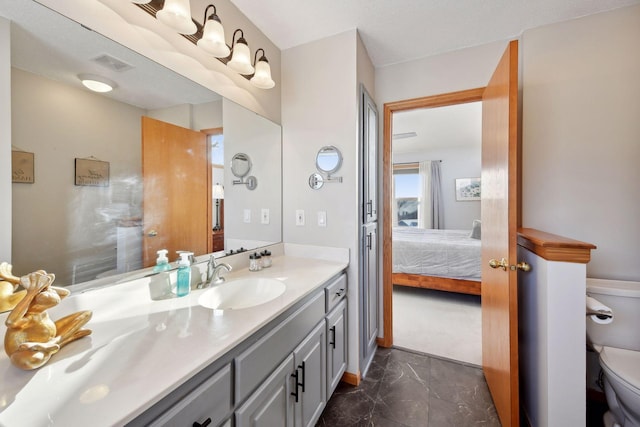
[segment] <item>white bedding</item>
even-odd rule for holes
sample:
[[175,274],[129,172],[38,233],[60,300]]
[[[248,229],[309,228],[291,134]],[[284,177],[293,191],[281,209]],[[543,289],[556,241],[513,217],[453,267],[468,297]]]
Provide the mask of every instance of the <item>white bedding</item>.
[[473,280],[480,280],[481,260],[481,240],[469,238],[470,230],[438,230],[409,227],[394,227],[392,236],[393,258],[393,272]]

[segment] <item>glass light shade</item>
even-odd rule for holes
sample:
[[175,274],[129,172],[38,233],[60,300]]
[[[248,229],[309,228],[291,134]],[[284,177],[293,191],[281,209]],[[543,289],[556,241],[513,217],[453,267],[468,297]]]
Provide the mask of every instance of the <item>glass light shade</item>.
[[141,4],[146,4],[150,2],[152,0],[131,0],[132,3]]
[[245,75],[249,75],[254,73],[254,69],[252,65],[251,66],[250,51],[248,45],[245,43],[240,41],[236,41],[233,50],[232,58],[227,64],[228,67],[237,73]]
[[197,42],[197,46],[201,48],[206,52],[217,58],[224,58],[230,55],[230,50],[225,41],[224,29],[220,21],[210,18],[206,20],[202,38]]
[[91,90],[95,92],[104,93],[109,92],[114,89],[117,85],[112,81],[103,77],[95,75],[89,74],[80,74],[78,76],[84,86]]
[[260,59],[257,63],[255,67],[255,72],[254,76],[249,81],[255,86],[262,89],[269,89],[274,87],[275,83],[271,76],[270,65],[266,59]]
[[197,30],[197,28],[191,17],[190,0],[165,0],[163,9],[156,13],[156,18],[172,28],[176,31],[182,34],[194,34]]

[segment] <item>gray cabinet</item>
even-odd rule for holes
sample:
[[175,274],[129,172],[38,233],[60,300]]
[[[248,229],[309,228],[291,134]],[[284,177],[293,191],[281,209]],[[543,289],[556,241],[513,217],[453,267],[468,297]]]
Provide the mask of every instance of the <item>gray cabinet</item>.
[[326,372],[326,331],[324,322],[320,322],[294,352],[295,369],[294,376],[296,389],[293,391],[295,399],[295,426],[302,427],[309,427],[314,426],[327,403]]
[[236,426],[241,427],[272,427],[276,426],[287,427],[293,427],[292,380],[291,374],[294,370],[294,359],[293,355],[289,355],[236,412]]
[[361,297],[361,326],[362,330],[361,341],[361,346],[362,350],[361,357],[361,365],[365,371],[373,356],[377,345],[379,299],[378,286],[378,250],[377,223],[371,223],[363,226],[362,256]]
[[327,340],[328,343],[327,348],[327,396],[331,396],[341,379],[346,369],[347,359],[347,335],[346,330],[347,308],[346,300],[342,299],[340,303],[326,316]]
[[378,214],[378,205],[377,201],[378,187],[377,183],[378,159],[378,117],[377,108],[365,89],[361,87],[362,100],[361,113],[362,115],[361,124],[363,179],[362,183],[363,187],[362,192],[362,223],[377,222]]

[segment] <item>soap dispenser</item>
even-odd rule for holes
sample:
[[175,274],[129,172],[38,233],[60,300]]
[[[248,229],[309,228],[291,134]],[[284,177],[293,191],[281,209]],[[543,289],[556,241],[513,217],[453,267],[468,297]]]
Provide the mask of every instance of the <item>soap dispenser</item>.
[[170,270],[171,268],[170,264],[169,264],[167,256],[168,250],[164,249],[162,249],[157,251],[158,256],[156,261],[156,265],[154,267],[152,272],[157,273]]
[[176,296],[181,297],[189,294],[190,290],[191,274],[190,262],[190,258],[194,254],[191,252],[180,252],[180,257],[179,266],[177,272],[177,279]]

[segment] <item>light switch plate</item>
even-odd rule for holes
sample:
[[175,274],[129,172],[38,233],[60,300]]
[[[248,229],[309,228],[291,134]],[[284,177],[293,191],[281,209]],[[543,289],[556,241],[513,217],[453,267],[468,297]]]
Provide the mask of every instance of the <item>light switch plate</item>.
[[243,214],[243,222],[246,223],[251,223],[251,210],[249,209],[244,209]]
[[318,211],[317,214],[317,225],[320,227],[326,227],[327,225],[326,211]]
[[299,226],[304,226],[305,224],[305,217],[304,210],[299,209],[295,211],[296,215],[296,225]]
[[262,208],[261,211],[261,223],[264,224],[269,224],[270,220],[270,212],[268,208]]

